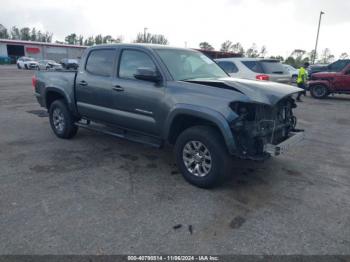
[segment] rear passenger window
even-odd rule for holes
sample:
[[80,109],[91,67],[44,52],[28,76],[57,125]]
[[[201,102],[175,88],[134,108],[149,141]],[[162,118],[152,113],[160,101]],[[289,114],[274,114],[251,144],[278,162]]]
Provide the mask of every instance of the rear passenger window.
[[138,68],[149,68],[155,70],[156,70],[156,66],[155,65],[149,56],[145,53],[140,51],[132,50],[124,50],[122,53],[120,60],[119,72],[118,76],[121,78],[135,79],[134,75],[136,74]]
[[237,67],[233,62],[227,61],[219,61],[218,64],[226,73],[234,73],[238,72],[238,68]]
[[260,64],[256,61],[242,61],[243,64],[248,68],[254,72],[259,73],[264,73],[264,72]]
[[105,76],[108,77],[112,75],[114,58],[115,51],[112,49],[101,49],[99,50],[95,50],[91,51],[87,60],[85,70],[90,73],[101,76]]

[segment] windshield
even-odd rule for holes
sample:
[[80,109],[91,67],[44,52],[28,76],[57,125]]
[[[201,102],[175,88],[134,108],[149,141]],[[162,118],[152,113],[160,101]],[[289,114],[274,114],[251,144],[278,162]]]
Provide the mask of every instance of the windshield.
[[157,49],[155,50],[162,60],[168,69],[173,78],[177,81],[182,80],[186,80],[202,78],[219,78],[228,76],[215,62],[203,54],[199,52],[191,50],[169,49]]

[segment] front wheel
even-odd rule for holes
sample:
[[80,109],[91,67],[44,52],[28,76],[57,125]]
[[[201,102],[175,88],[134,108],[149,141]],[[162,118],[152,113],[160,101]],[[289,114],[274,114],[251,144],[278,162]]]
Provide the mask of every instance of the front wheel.
[[310,92],[312,96],[313,97],[319,99],[321,99],[327,97],[329,93],[327,87],[324,85],[315,85],[310,88]]
[[202,188],[211,188],[219,184],[225,177],[228,170],[229,156],[227,152],[226,146],[219,131],[212,127],[208,126],[196,126],[187,129],[180,134],[176,142],[175,149],[177,164],[183,176],[189,183]]
[[55,100],[51,105],[49,110],[49,114],[50,124],[52,129],[56,136],[67,139],[75,136],[78,130],[78,128],[74,123],[74,117],[70,112],[66,104],[63,100]]

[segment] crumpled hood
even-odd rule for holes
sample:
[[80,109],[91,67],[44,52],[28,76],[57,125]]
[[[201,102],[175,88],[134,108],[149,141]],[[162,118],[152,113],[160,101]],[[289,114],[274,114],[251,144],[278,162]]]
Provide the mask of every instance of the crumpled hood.
[[205,80],[201,79],[188,81],[204,85],[209,85],[215,87],[217,82],[217,87],[220,88],[231,89],[242,93],[248,97],[255,102],[267,104],[274,105],[279,101],[285,97],[299,92],[304,91],[302,89],[289,85],[283,84],[267,81],[257,81],[244,79],[234,78],[219,78],[221,79]]

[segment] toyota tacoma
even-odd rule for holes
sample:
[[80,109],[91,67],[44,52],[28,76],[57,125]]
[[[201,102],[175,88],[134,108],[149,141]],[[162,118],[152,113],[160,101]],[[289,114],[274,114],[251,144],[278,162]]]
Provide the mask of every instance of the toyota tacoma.
[[36,72],[32,79],[35,96],[42,107],[48,108],[50,126],[57,137],[68,139],[76,135],[78,128],[82,127],[158,147],[168,144],[174,145],[177,165],[185,179],[192,184],[200,187],[207,188],[217,185],[230,170],[230,164],[233,158],[256,160],[264,160],[273,155],[279,155],[303,139],[303,131],[296,128],[297,120],[292,111],[296,106],[292,95],[303,90],[296,87],[277,83],[230,78],[215,62],[200,52],[195,50],[155,45],[121,44],[92,46],[84,52],[77,72]]

